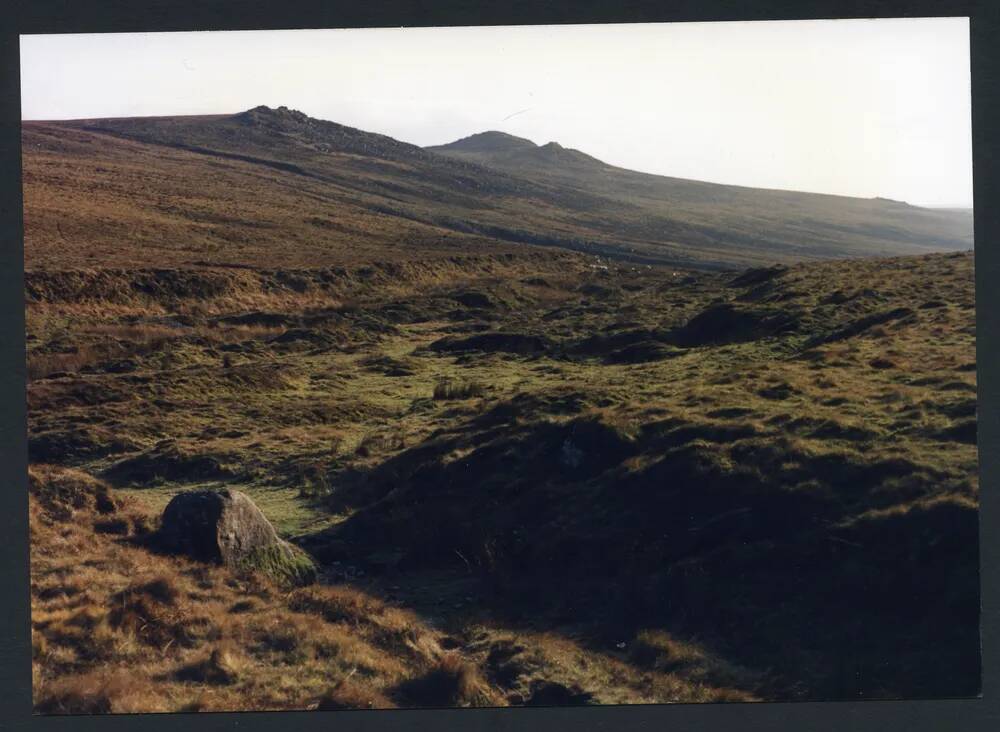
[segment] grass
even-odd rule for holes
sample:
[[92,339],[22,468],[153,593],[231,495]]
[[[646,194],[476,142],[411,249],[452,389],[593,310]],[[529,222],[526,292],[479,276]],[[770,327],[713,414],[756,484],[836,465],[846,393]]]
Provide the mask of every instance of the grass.
[[[69,516],[45,501],[50,481],[84,480],[69,469],[52,468],[36,474],[30,498],[32,545],[32,659],[36,711],[49,714],[94,714],[135,712],[376,708],[443,705],[502,706],[510,703],[506,689],[489,680],[489,669],[475,648],[466,653],[442,648],[448,637],[411,612],[349,586],[314,586],[290,591],[261,574],[234,573],[224,567],[150,553],[143,546],[148,530],[113,537],[92,530],[102,516],[91,503],[79,500]],[[637,700],[644,698],[639,677],[619,677],[619,694]],[[121,510],[141,511],[137,502],[115,497]],[[92,497],[101,493],[100,483],[86,482]],[[678,681],[676,690],[683,697],[684,684]],[[578,648],[592,660],[599,657]]]
[[[35,698],[39,710],[57,713],[203,710],[249,708],[308,708],[318,702],[336,676],[347,677],[362,668],[366,687],[377,693],[382,685],[392,686],[412,664],[415,669],[432,666],[431,657],[400,661],[339,626],[326,625],[312,614],[292,612],[280,588],[262,576],[234,575],[224,568],[150,554],[130,538],[116,539],[92,532],[87,525],[99,515],[82,506],[67,520],[44,509],[32,495],[33,566],[36,572],[33,613],[36,678]],[[431,633],[414,618],[407,618],[408,629],[417,639]],[[344,622],[366,626],[376,621],[353,614]],[[296,684],[290,687],[284,682],[291,662],[295,668]],[[234,613],[235,605],[250,601],[252,607]],[[428,654],[435,650],[431,638],[426,639]],[[74,551],[69,558],[63,548]]]
[[[796,265],[734,284],[734,274],[619,267],[595,270],[584,259],[485,258],[373,271],[370,282],[347,269],[325,291],[316,272],[305,294],[281,283],[292,275],[239,270],[207,285],[178,270],[154,296],[132,297],[142,273],[95,270],[86,279],[109,299],[72,300],[69,274],[51,273],[27,307],[30,351],[41,359],[73,342],[90,359],[64,376],[31,379],[28,390],[32,488],[33,613],[37,709],[291,709],[456,704],[557,704],[964,695],[978,685],[976,374],[972,256],[964,254]],[[339,585],[301,588],[149,553],[136,543],[177,490],[225,485],[247,492],[284,537],[300,539]],[[448,351],[431,344],[493,332],[507,335]],[[751,337],[731,337],[733,318],[753,324]],[[154,589],[157,579],[176,589],[172,603]],[[120,669],[137,676],[129,690],[116,681]],[[511,350],[511,343],[544,343],[540,349]],[[768,317],[778,310],[789,316],[778,329]]]
[[434,388],[433,398],[441,400],[464,399],[483,396],[485,392],[485,388],[483,384],[477,382],[457,381],[444,380],[437,383]]
[[284,585],[293,586],[310,584],[316,580],[317,568],[312,559],[304,552],[293,545],[286,544],[256,549],[250,553],[238,568],[250,572],[259,572]]
[[226,116],[25,123],[22,128],[27,269],[82,269],[109,262],[130,268],[236,265],[282,269],[349,266],[376,261],[442,260],[473,251],[512,253],[533,245],[671,266],[733,267],[869,254],[893,255],[972,247],[972,228],[969,213],[933,211],[887,201],[730,187],[647,175],[608,166],[564,150],[555,158],[543,154],[472,156],[470,166],[459,150],[438,148],[433,153],[383,137],[318,120],[301,120],[279,110],[258,110]]

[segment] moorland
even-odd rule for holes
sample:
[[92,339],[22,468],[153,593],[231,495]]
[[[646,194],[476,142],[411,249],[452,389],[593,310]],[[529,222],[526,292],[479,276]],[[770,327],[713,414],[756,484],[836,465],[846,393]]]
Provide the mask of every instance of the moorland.
[[[41,713],[590,704],[964,696],[979,690],[975,317],[970,215],[893,202],[721,186],[623,171],[572,150],[489,133],[428,150],[287,110],[258,108],[237,115],[25,123],[23,127],[33,666],[36,711]],[[292,588],[268,576],[161,553],[152,543],[163,506],[180,491],[229,487],[250,495],[281,535],[316,558],[319,582]]]

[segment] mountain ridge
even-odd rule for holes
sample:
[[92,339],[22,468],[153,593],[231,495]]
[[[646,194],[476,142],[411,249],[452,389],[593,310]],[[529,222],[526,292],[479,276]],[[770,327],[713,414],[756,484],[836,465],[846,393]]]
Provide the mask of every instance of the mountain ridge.
[[[634,175],[670,181],[681,181],[697,185],[728,189],[765,192],[779,195],[784,194],[824,197],[898,205],[926,210],[971,211],[971,207],[955,206],[924,206],[882,196],[865,197],[839,193],[819,192],[788,188],[773,188],[678,177],[660,173],[645,172],[612,164],[573,148],[568,148],[554,140],[540,146],[530,140],[499,131],[491,130],[464,137],[450,143],[428,146],[424,148],[442,154],[503,168],[506,163],[505,156],[511,156],[526,151],[538,152],[547,149],[555,153],[560,152],[572,153],[579,161],[586,159],[602,169],[619,171]],[[530,146],[470,146],[463,143],[488,135],[499,141],[505,138],[527,142]],[[486,157],[486,153],[493,154],[491,158]]]
[[[255,262],[262,256],[288,258],[287,241],[302,241],[295,266],[314,260],[319,267],[354,257],[353,251],[371,245],[378,257],[418,257],[465,247],[541,246],[559,248],[638,263],[710,269],[839,257],[882,256],[968,249],[973,245],[970,215],[922,209],[884,201],[754,189],[658,176],[618,168],[554,142],[541,145],[493,130],[446,145],[425,148],[288,109],[259,106],[233,115],[115,118],[23,123],[27,236],[44,244],[33,251],[69,242],[64,229],[76,229],[80,248],[103,248],[94,223],[55,199],[83,195],[89,186],[115,191],[115,207],[128,209],[137,221],[125,228],[135,243],[160,248],[212,249],[225,241],[234,262]],[[232,189],[248,189],[245,199],[224,204],[240,214],[208,227],[196,210],[230,197]],[[113,229],[121,217],[110,210],[94,217]],[[201,189],[178,191],[179,181],[197,181]],[[74,171],[82,168],[95,178],[84,183]],[[111,206],[108,198],[91,198],[93,207]],[[113,171],[100,163],[114,159],[123,167]],[[134,170],[139,156],[151,175]]]

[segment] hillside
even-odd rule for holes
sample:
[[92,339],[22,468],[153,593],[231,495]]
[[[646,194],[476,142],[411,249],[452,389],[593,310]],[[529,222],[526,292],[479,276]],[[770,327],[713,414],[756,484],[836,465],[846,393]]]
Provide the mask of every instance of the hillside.
[[[692,645],[680,646],[702,666],[683,673],[640,672],[618,658],[595,652],[572,641],[539,633],[474,631],[460,640],[395,603],[342,584],[291,589],[261,577],[176,557],[163,557],[146,548],[157,520],[137,501],[115,496],[102,482],[73,469],[36,466],[30,472],[30,523],[32,546],[32,665],[36,713],[81,714],[274,710],[321,710],[563,703],[570,697],[601,703],[645,703],[667,699],[701,702],[753,700],[751,695],[725,685],[737,680],[739,672]],[[497,683],[498,659],[515,648],[523,663]],[[719,677],[706,685],[706,673]],[[594,691],[581,693],[581,683]]]
[[[262,107],[235,115],[24,123],[25,290],[34,701],[39,713],[599,704],[970,696],[980,691],[975,276],[968,212],[924,210],[896,202],[747,189],[659,177],[613,168],[581,152],[488,132],[432,151],[288,110]],[[294,589],[253,569],[179,555],[155,540],[162,510],[178,492],[227,488],[248,495],[302,564],[319,563],[318,583]]]
[[491,130],[427,150],[504,171],[538,182],[562,186],[639,206],[669,238],[670,224],[687,226],[684,232],[690,245],[696,248],[744,247],[754,251],[772,249],[775,260],[867,254],[887,255],[909,251],[972,248],[972,219],[970,210],[934,210],[880,198],[866,199],[724,185],[646,174],[611,166],[584,153],[552,142],[539,146],[527,140]]
[[971,248],[971,216],[947,211],[932,211],[886,201],[758,190],[672,179],[621,170],[553,143],[543,146],[493,133],[429,150],[282,108],[259,107],[236,115],[28,122],[22,128],[27,268],[107,266],[198,266],[204,263],[304,268],[453,256],[460,253],[517,252],[529,245],[567,249],[632,262],[715,268],[849,256],[895,255]]

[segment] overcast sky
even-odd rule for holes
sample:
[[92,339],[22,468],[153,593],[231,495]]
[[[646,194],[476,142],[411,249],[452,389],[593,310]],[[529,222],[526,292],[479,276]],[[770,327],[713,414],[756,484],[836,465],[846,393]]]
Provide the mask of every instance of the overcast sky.
[[972,178],[968,22],[965,18],[398,29],[375,29],[21,36],[22,119],[50,119],[238,112],[261,104],[281,106],[421,145],[440,144],[484,130],[501,130],[542,144],[552,140],[626,168],[692,179],[867,197],[880,196],[926,205],[972,205]]

